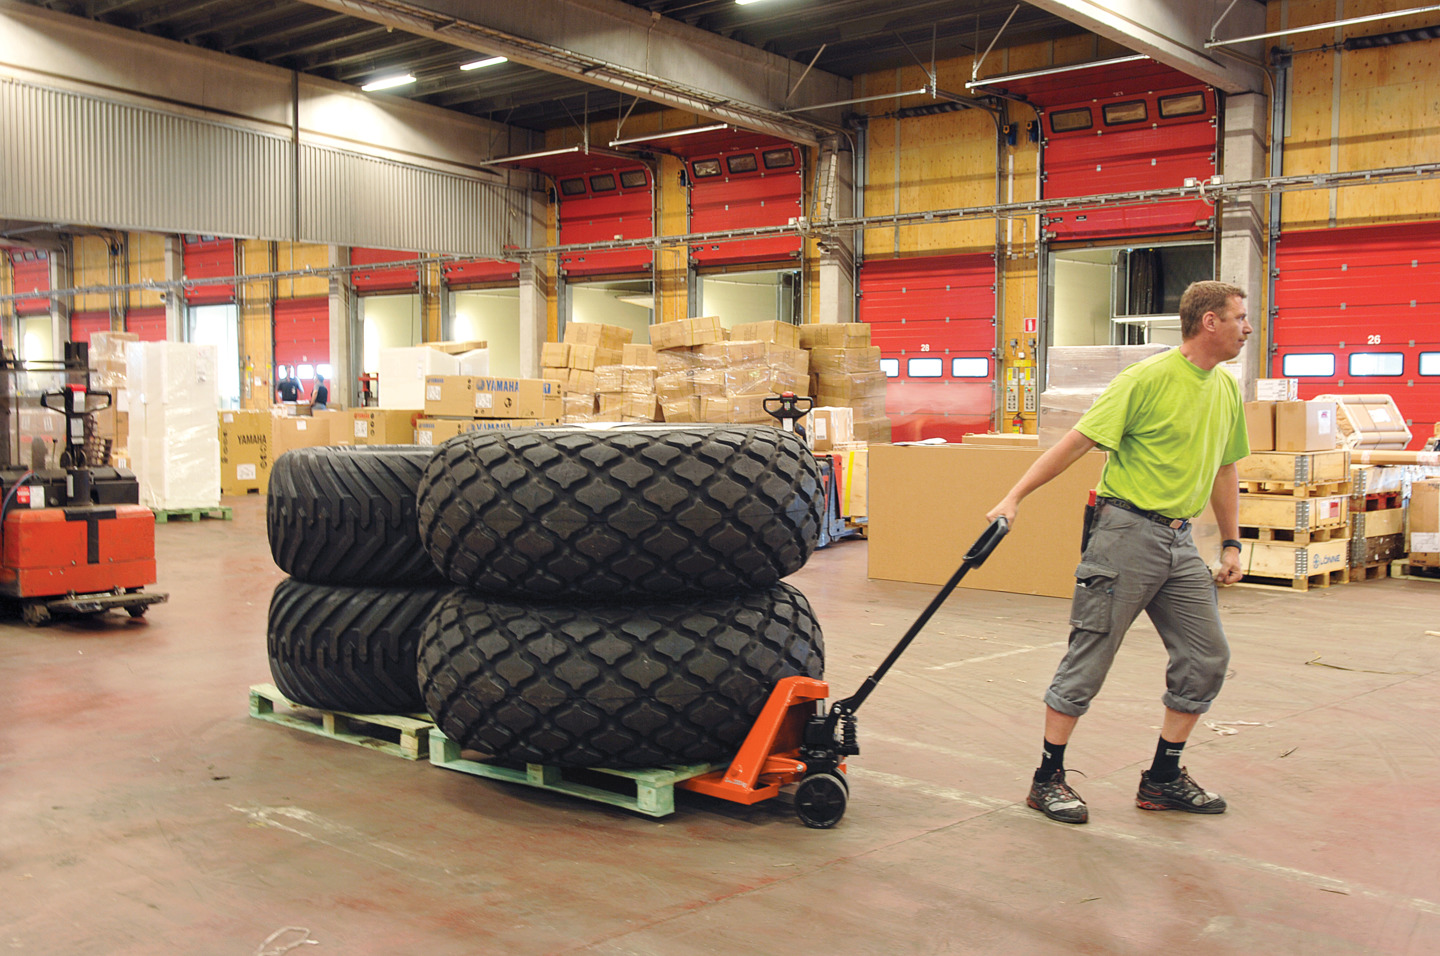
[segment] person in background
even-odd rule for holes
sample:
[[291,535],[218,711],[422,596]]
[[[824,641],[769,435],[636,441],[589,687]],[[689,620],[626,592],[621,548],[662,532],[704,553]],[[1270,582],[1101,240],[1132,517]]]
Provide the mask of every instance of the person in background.
[[328,389],[324,377],[317,374],[316,381],[312,395],[312,411],[325,411],[328,406]]
[[279,366],[280,378],[276,385],[281,402],[293,402],[298,401],[301,389],[300,384],[293,376],[293,369],[288,366]]
[[[1180,764],[1183,748],[1200,715],[1208,711],[1226,676],[1230,653],[1219,615],[1216,586],[1241,580],[1236,462],[1250,453],[1241,397],[1235,378],[1217,366],[1238,356],[1250,332],[1242,288],[1215,280],[1192,283],[1179,302],[1183,344],[1124,369],[1070,432],[1038,459],[987,517],[1004,516],[1013,523],[1021,501],[1098,445],[1110,452],[1097,489],[1096,505],[1076,577],[1068,649],[1045,696],[1043,760],[1034,775],[1026,805],[1061,823],[1082,824],[1088,821],[1087,805],[1065,780],[1064,753],[1074,727],[1100,689],[1128,628],[1143,609],[1149,616],[1168,652],[1163,719],[1153,763],[1141,775],[1135,803],[1142,809],[1218,814],[1228,806],[1221,796],[1198,786]],[[1213,575],[1193,543],[1189,521],[1203,510],[1208,498],[1223,537],[1220,567]]]

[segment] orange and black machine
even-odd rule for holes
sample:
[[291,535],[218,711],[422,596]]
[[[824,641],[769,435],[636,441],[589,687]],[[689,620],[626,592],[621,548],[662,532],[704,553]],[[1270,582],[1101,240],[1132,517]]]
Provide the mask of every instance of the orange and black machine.
[[131,470],[107,466],[107,443],[97,440],[87,424],[111,407],[113,392],[90,388],[87,344],[67,342],[63,361],[21,361],[8,354],[0,358],[0,594],[17,603],[25,622],[37,626],[58,615],[90,615],[117,608],[139,618],[151,604],[165,601],[168,595],[142,590],[156,581],[153,511],[139,504],[139,483]]

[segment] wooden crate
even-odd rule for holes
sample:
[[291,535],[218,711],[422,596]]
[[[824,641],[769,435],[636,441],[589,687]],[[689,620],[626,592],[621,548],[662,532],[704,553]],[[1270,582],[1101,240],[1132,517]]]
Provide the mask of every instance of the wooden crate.
[[1403,534],[1393,534],[1352,538],[1351,551],[1351,567],[1364,567],[1380,563],[1386,563],[1406,557]]
[[1396,507],[1380,510],[1352,512],[1351,517],[1353,536],[1358,539],[1402,534],[1405,529],[1405,509]]
[[1308,497],[1302,498],[1286,495],[1242,494],[1239,498],[1238,522],[1241,527],[1279,529],[1298,532],[1313,532],[1328,529],[1342,529],[1347,526],[1349,517],[1349,499],[1342,496]]
[[1295,453],[1285,452],[1265,452],[1250,455],[1237,463],[1237,473],[1243,492],[1281,494],[1306,497],[1349,494],[1351,489],[1349,451],[1342,449],[1332,451]]
[[1348,540],[1339,540],[1301,544],[1272,541],[1242,541],[1240,563],[1247,583],[1277,583],[1303,591],[1312,586],[1324,587],[1347,582],[1350,559]]

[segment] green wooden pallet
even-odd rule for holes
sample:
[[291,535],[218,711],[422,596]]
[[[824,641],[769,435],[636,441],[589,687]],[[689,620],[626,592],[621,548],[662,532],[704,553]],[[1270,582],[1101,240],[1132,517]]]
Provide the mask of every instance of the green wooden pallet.
[[[433,723],[425,718],[401,715],[359,714],[319,710],[294,703],[283,696],[273,684],[253,684],[249,689],[250,716],[259,719],[412,760],[419,760],[427,757],[430,739],[425,732],[433,729]],[[289,712],[276,713],[274,707],[277,703],[289,708]]]
[[152,509],[157,524],[163,524],[173,521],[188,521],[197,522],[204,518],[208,518],[220,520],[233,520],[232,508],[225,506],[220,507],[187,509]]
[[[461,758],[461,747],[436,727],[429,731],[430,761],[433,765],[469,774],[557,792],[619,807],[653,817],[664,817],[674,812],[674,784],[724,766],[717,764],[703,764],[632,770],[594,768],[579,770],[527,763],[523,768]],[[586,777],[597,778],[616,784],[616,791],[582,780]]]

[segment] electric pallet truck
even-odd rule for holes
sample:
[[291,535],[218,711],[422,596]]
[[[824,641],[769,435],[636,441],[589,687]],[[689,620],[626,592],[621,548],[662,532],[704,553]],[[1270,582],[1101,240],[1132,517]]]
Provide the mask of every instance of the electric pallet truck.
[[969,570],[982,564],[1009,530],[1008,520],[999,516],[966,552],[962,564],[917,618],[876,671],[866,679],[856,693],[825,708],[829,687],[824,681],[798,676],[784,678],[778,683],[729,767],[676,782],[675,786],[746,805],[777,797],[782,787],[799,780],[793,799],[798,818],[808,827],[827,830],[842,819],[848,799],[845,758],[859,753],[855,714],[860,706],[958,585]]
[[[106,455],[87,439],[86,418],[111,406],[113,394],[89,386],[88,347],[83,343],[66,343],[63,361],[19,361],[9,354],[0,357],[0,595],[18,602],[24,622],[36,627],[59,615],[89,615],[120,608],[140,618],[151,604],[167,601],[167,594],[142,591],[156,581],[153,511],[139,505],[138,481],[130,470],[100,465]],[[53,427],[63,418],[64,435],[56,436]]]

